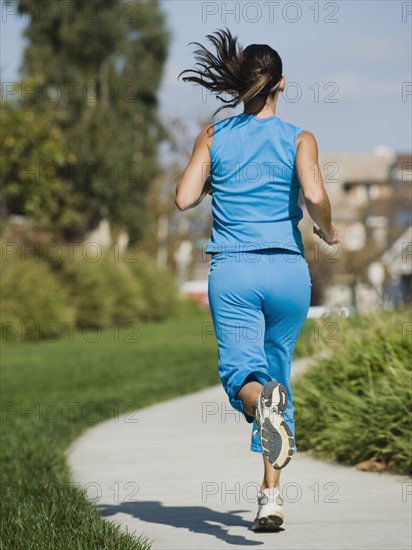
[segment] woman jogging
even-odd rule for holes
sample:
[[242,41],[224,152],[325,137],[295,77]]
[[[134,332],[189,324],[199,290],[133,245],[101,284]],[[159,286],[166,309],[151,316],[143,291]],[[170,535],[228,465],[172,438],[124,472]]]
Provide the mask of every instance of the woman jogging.
[[191,158],[176,188],[176,206],[183,211],[198,205],[209,192],[212,196],[213,227],[205,251],[211,255],[208,277],[209,303],[218,346],[218,363],[220,378],[232,406],[243,414],[247,422],[253,423],[251,450],[262,454],[264,466],[263,480],[258,497],[258,511],[252,530],[278,530],[283,523],[283,501],[280,491],[280,470],[287,465],[296,449],[294,437],[294,410],[290,384],[290,372],[293,353],[310,305],[311,281],[298,224],[303,214],[298,202],[301,189],[309,213],[315,223],[313,231],[328,244],[339,243],[338,231],[332,223],[330,204],[319,169],[317,143],[313,134],[275,116],[278,93],[284,90],[286,81],[282,73],[282,62],[277,52],[267,45],[253,44],[243,49],[227,28],[207,36],[217,51],[213,54],[197,42],[196,68],[183,71],[185,81],[197,83],[215,94],[225,103],[214,114],[227,106],[234,107],[243,102],[244,110],[241,114],[223,119],[202,129],[195,142]]

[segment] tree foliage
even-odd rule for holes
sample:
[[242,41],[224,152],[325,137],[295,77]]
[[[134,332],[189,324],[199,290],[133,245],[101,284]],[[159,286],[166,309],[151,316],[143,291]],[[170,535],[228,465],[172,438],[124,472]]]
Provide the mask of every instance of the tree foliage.
[[[50,112],[38,117],[32,109],[24,105],[6,103],[1,110],[0,119],[1,132],[0,169],[2,176],[1,200],[4,218],[8,213],[28,216],[34,225],[45,227],[54,232],[61,226],[83,222],[77,211],[79,199],[71,193],[71,183],[61,175],[61,170],[70,158],[62,131]],[[34,83],[27,80],[18,83],[17,87],[30,87]]]
[[164,137],[164,131],[157,114],[157,90],[161,80],[169,42],[169,36],[158,0],[127,2],[123,0],[64,1],[49,3],[39,0],[21,0],[17,3],[19,12],[30,19],[25,33],[29,43],[25,53],[22,70],[25,78],[30,77],[34,83],[30,94],[25,90],[19,89],[18,101],[25,109],[46,120],[53,114],[58,129],[64,136],[70,161],[59,167],[59,177],[70,184],[63,206],[67,211],[74,210],[73,215],[68,214],[61,227],[68,235],[80,225],[85,230],[94,229],[102,218],[106,218],[115,226],[119,226],[127,230],[132,241],[140,238],[149,220],[146,205],[146,195],[152,180],[158,172],[157,145]]

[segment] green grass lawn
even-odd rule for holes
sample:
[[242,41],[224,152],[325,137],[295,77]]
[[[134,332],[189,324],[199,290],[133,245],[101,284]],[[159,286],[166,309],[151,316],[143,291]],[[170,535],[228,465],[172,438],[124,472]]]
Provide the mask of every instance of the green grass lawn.
[[[120,331],[104,331],[96,343],[89,342],[79,332],[69,339],[53,343],[21,344],[16,343],[2,348],[2,465],[1,469],[2,548],[19,549],[134,549],[147,547],[143,542],[138,542],[131,536],[120,533],[113,524],[102,520],[93,506],[87,502],[82,492],[71,486],[65,459],[65,451],[71,442],[93,423],[185,393],[192,392],[219,382],[216,368],[217,352],[213,334],[207,338],[202,337],[202,332],[210,321],[208,316],[186,320],[141,324],[133,335],[130,330]],[[94,336],[90,331],[88,340]]]
[[[40,549],[111,549],[128,550],[148,547],[144,540],[138,541],[130,535],[119,532],[115,524],[103,520],[82,491],[71,484],[65,454],[70,443],[94,423],[180,395],[220,383],[217,371],[217,346],[210,315],[204,314],[185,320],[173,319],[159,323],[141,323],[133,330],[104,330],[100,336],[95,333],[77,333],[55,342],[5,344],[2,348],[1,398],[2,402],[1,490],[2,524],[2,548],[15,550]],[[310,350],[311,329],[303,332],[296,351],[297,356]]]
[[[180,395],[219,383],[217,368],[217,347],[210,315],[204,314],[185,320],[173,319],[159,323],[140,323],[135,329],[103,331],[100,336],[92,331],[84,334],[75,333],[58,342],[14,343],[3,345],[1,382],[2,394],[1,498],[2,516],[2,548],[17,550],[38,549],[117,549],[125,550],[149,547],[144,540],[137,541],[131,536],[120,532],[114,524],[103,520],[81,491],[71,484],[64,454],[71,442],[94,423]],[[311,349],[312,330],[303,330],[296,351],[296,358]]]

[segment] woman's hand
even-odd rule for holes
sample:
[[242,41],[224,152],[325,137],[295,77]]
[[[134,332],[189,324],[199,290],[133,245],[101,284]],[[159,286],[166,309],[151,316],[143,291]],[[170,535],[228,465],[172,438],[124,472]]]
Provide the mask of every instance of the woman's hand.
[[321,230],[320,228],[315,225],[313,228],[313,233],[317,235],[328,244],[331,245],[336,244],[340,242],[340,237],[339,232],[335,225],[332,222],[330,228],[327,232]]

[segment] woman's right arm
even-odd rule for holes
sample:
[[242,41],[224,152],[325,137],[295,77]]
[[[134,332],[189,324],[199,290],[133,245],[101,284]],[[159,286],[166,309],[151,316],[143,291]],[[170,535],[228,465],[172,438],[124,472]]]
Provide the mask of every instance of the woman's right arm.
[[332,222],[330,202],[325,188],[323,182],[322,176],[318,161],[318,148],[316,140],[313,134],[308,131],[302,131],[299,136],[300,139],[297,146],[296,161],[295,161],[298,174],[307,209],[311,217],[317,226],[313,228],[314,233],[331,245],[339,242],[339,232]]

